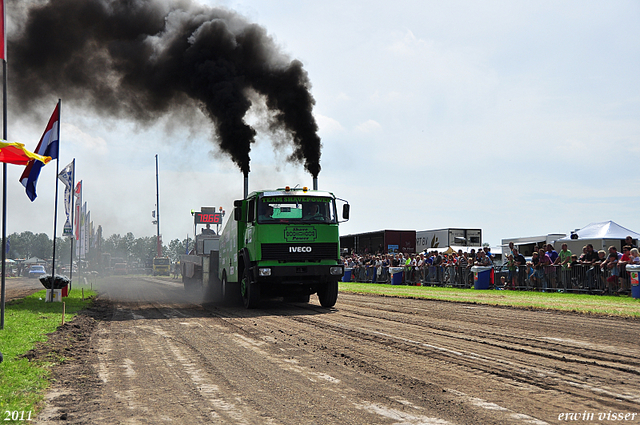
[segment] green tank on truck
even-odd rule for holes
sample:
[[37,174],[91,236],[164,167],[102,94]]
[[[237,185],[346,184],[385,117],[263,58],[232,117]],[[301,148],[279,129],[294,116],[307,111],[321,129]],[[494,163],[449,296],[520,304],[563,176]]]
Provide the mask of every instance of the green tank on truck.
[[[281,296],[298,301],[308,302],[312,294],[317,293],[320,304],[326,308],[334,306],[338,296],[338,284],[344,273],[344,267],[340,260],[339,234],[338,223],[349,219],[349,205],[346,201],[336,198],[331,192],[288,188],[283,189],[253,192],[245,199],[234,201],[234,216],[228,220],[221,236],[218,272],[223,298],[234,292],[238,287],[246,308],[256,308],[261,299]],[[337,215],[337,201],[342,204],[342,220]]]

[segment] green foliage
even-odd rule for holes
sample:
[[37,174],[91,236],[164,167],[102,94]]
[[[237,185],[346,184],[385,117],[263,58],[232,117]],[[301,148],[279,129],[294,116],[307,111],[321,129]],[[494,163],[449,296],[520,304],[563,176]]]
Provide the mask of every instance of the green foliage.
[[168,250],[165,250],[166,255],[170,257],[173,262],[178,262],[180,255],[184,255],[187,251],[187,242],[190,250],[194,247],[194,239],[184,239],[182,242],[178,239],[173,239],[169,244]]
[[9,249],[8,258],[23,258],[27,259],[33,257],[37,257],[43,259],[47,259],[51,258],[52,252],[52,240],[44,233],[35,234],[29,231],[26,231],[19,234],[15,233],[9,235]]
[[[127,262],[144,264],[145,260],[151,259],[157,255],[156,236],[137,238],[130,232],[123,236],[115,233],[106,239],[102,239],[102,230],[99,225],[97,233],[100,237],[97,247],[90,247],[87,259],[90,264],[88,269],[95,270],[102,261],[101,254],[110,254],[112,258],[121,258]],[[51,260],[53,249],[53,241],[44,233],[37,234],[27,231],[20,233],[13,233],[8,237],[10,249],[7,258],[16,259],[20,258],[27,259],[35,256],[44,260]],[[68,264],[70,260],[72,238],[71,237],[56,238],[56,265]],[[163,252],[170,257],[173,261],[177,261],[184,252],[186,242],[181,242],[177,239],[170,243],[170,249],[163,245]]]

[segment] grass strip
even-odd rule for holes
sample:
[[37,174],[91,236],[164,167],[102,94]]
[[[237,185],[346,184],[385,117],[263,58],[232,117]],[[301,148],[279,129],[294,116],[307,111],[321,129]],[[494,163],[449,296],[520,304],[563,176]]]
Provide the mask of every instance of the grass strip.
[[[47,340],[47,334],[55,331],[62,323],[63,302],[45,303],[45,289],[28,297],[6,302],[4,330],[0,330],[0,348],[5,360],[0,365],[0,422],[5,423],[24,423],[29,414],[34,421],[49,383],[50,369],[54,362],[63,362],[65,357],[52,358],[50,362],[32,361],[20,357],[35,347],[36,343]],[[65,323],[71,321],[79,311],[87,307],[92,302],[88,297],[96,294],[85,287],[84,294],[86,300],[82,301],[82,290],[76,286],[69,292],[69,297],[63,298],[65,305]]]
[[346,292],[397,297],[414,298],[478,304],[550,310],[570,311],[588,314],[640,318],[640,300],[625,296],[607,296],[566,293],[547,293],[527,291],[485,290],[433,287],[341,282],[339,287],[341,292]]

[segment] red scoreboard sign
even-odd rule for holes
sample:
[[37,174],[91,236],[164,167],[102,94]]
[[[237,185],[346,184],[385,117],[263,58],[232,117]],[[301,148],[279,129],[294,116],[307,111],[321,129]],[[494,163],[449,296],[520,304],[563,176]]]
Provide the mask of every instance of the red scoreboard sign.
[[195,224],[222,224],[222,219],[223,217],[221,213],[209,213],[195,212],[194,216]]

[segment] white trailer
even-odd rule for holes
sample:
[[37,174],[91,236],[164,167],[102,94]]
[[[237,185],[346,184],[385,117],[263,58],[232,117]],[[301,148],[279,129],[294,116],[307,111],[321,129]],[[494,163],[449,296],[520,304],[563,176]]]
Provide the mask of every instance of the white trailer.
[[416,252],[422,252],[440,248],[444,248],[452,246],[461,247],[482,247],[482,233],[481,229],[472,229],[448,228],[442,229],[419,231],[416,232]]
[[564,233],[559,233],[555,234],[550,234],[538,236],[502,239],[502,244],[501,242],[503,257],[505,260],[510,252],[509,243],[514,242],[514,247],[518,249],[519,253],[525,256],[531,256],[534,249],[543,245],[550,244],[554,245],[554,242],[566,236]]

